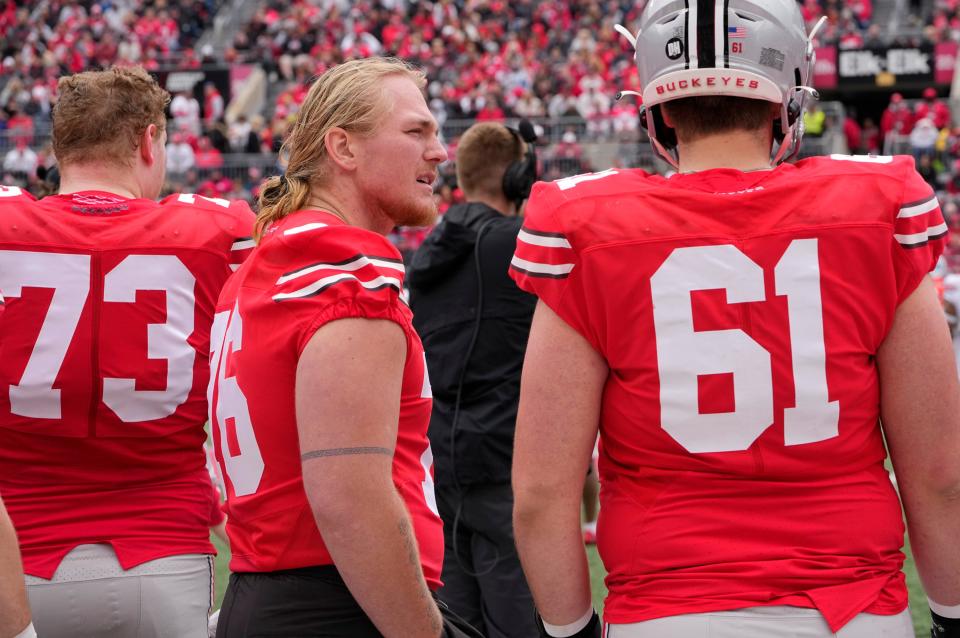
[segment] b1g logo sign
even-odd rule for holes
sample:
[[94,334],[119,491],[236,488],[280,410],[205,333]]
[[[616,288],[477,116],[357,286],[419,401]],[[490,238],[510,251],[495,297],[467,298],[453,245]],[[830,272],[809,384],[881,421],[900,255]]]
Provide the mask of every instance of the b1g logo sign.
[[[747,450],[774,422],[773,383],[770,353],[741,329],[695,331],[692,291],[724,289],[729,304],[766,301],[764,269],[733,245],[683,247],[673,251],[651,278],[661,402],[661,426],[690,453],[710,453]],[[784,410],[784,439],[787,446],[818,442],[838,436],[839,401],[829,401],[826,374],[826,361],[817,238],[793,240],[773,271],[776,295],[787,297],[795,399],[795,406]],[[700,375],[733,374],[734,410],[702,415],[698,408]]]

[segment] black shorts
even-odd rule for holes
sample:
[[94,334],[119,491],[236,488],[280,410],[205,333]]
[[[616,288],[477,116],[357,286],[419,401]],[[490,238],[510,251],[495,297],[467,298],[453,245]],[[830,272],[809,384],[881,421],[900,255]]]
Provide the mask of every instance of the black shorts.
[[[261,573],[232,573],[222,605],[216,636],[222,638],[383,638],[379,632],[353,597],[335,567],[321,566]],[[483,638],[482,635],[438,601],[444,624],[443,638]]]

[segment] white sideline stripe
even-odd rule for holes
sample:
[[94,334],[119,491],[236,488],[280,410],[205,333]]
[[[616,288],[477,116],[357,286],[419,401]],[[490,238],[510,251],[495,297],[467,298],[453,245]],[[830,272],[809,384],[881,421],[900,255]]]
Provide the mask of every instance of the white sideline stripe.
[[328,264],[318,264],[290,274],[282,276],[277,280],[276,284],[280,285],[292,280],[311,274],[320,270],[331,270],[349,272],[353,272],[370,265],[396,270],[402,273],[406,273],[403,264],[375,259],[370,259],[365,256],[361,256],[356,259],[345,264],[336,265]]
[[947,232],[948,229],[946,223],[944,223],[937,226],[929,227],[926,231],[918,233],[906,235],[900,234],[895,234],[894,237],[897,241],[903,245],[911,245],[927,241],[931,236],[935,236]]
[[560,275],[569,273],[574,269],[574,264],[542,264],[528,261],[514,256],[511,262],[512,265],[523,270],[535,273],[544,274]]
[[914,217],[930,212],[936,209],[939,205],[938,199],[934,196],[931,200],[912,206],[902,208],[897,217],[898,219],[902,219]]
[[293,235],[314,230],[321,228],[327,227],[327,224],[316,222],[314,222],[291,228],[285,230],[283,235]]
[[239,240],[234,242],[230,250],[243,250],[255,247],[256,243],[252,238],[247,240]]
[[343,273],[321,279],[306,287],[290,293],[280,293],[272,297],[274,301],[279,301],[309,296],[325,286],[341,282],[347,280],[355,280],[363,287],[369,289],[375,289],[387,284],[401,290],[401,281],[395,278],[380,276],[368,281],[361,280],[353,275]]
[[527,244],[545,247],[562,248],[573,248],[568,240],[560,237],[545,237],[531,234],[521,229],[517,238]]

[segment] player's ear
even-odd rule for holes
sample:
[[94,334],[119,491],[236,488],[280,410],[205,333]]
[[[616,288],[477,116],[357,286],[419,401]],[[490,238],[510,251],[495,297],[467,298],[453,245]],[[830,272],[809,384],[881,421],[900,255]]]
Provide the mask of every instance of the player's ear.
[[163,135],[163,131],[154,124],[149,124],[141,135],[139,141],[138,152],[141,158],[147,165],[151,165],[157,160],[154,145],[159,137]]
[[672,115],[669,108],[665,103],[659,107],[660,114],[663,122],[667,127],[671,128],[675,128],[674,119],[673,121]]
[[355,139],[346,131],[339,127],[333,127],[327,131],[324,137],[325,149],[330,160],[345,170],[351,170],[356,168],[357,162],[355,143]]

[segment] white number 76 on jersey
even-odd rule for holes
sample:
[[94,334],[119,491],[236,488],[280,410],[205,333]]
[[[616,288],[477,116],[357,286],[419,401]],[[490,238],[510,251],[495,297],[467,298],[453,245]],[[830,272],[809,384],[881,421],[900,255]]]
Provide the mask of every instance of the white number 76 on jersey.
[[[741,329],[695,331],[690,293],[698,290],[725,289],[728,303],[760,302],[765,300],[763,269],[732,244],[676,248],[651,278],[651,286],[659,371],[662,427],[689,452],[702,453],[746,450],[774,421],[773,390],[770,353]],[[825,350],[817,239],[793,240],[774,270],[777,295],[787,296],[795,396],[795,406],[784,411],[784,439],[787,446],[823,441],[838,435],[839,403],[828,399]],[[735,409],[724,413],[700,415],[698,405],[698,376],[733,372]]]

